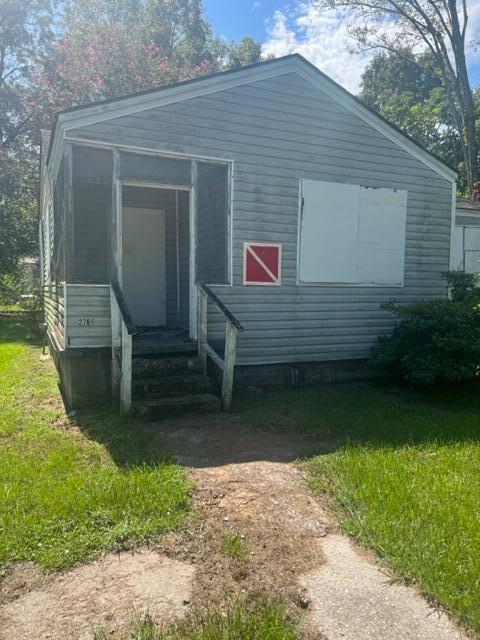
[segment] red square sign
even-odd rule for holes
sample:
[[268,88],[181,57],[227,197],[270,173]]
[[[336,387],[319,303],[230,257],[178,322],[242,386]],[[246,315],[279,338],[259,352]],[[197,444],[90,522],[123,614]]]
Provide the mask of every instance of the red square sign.
[[277,286],[281,284],[281,244],[265,243],[249,242],[244,244],[244,285],[270,285]]

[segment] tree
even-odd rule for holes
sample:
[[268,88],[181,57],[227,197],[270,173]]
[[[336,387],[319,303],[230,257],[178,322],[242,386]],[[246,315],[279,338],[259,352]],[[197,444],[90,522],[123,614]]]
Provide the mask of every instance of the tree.
[[367,104],[396,125],[420,144],[452,166],[459,166],[460,177],[458,190],[462,191],[466,188],[461,153],[461,147],[459,137],[449,109],[448,99],[433,58],[429,53],[417,56],[409,49],[405,48],[400,56],[390,52],[378,52],[366,68],[362,76],[360,98]]
[[2,158],[0,164],[0,278],[6,274],[15,273],[20,258],[27,255],[35,255],[38,235],[37,224],[37,191],[38,181],[34,163],[35,159],[29,149],[23,149],[14,153],[10,153]]
[[70,106],[102,100],[204,75],[210,71],[211,66],[208,61],[191,68],[186,68],[173,64],[153,41],[146,40],[140,26],[126,26],[112,21],[94,26],[87,31],[80,30],[55,43],[50,56],[35,76],[37,91],[36,99],[40,121],[47,127],[54,113]]
[[123,95],[205,75],[225,68],[242,66],[260,60],[261,46],[249,37],[238,43],[227,43],[213,36],[210,25],[203,19],[201,0],[80,0],[67,7],[63,23],[63,35],[53,44],[49,53],[38,67],[35,79],[37,90],[35,101],[38,105],[38,117],[41,124],[48,127],[54,113],[68,107]]
[[479,177],[478,152],[479,148],[476,130],[474,100],[467,71],[466,56],[466,32],[468,20],[467,0],[317,0],[318,4],[324,8],[346,10],[352,13],[353,26],[351,32],[362,49],[381,48],[401,56],[406,46],[412,49],[430,53],[439,71],[448,101],[450,111],[458,132],[465,165],[466,178],[469,192],[473,196],[475,192],[475,184]]

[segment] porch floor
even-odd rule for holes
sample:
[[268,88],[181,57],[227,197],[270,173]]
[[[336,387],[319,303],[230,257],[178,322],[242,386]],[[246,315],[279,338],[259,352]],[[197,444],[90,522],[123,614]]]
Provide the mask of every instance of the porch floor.
[[153,327],[143,328],[139,327],[139,333],[133,337],[133,356],[164,355],[176,353],[190,353],[196,351],[196,345],[189,337],[188,331],[179,328]]

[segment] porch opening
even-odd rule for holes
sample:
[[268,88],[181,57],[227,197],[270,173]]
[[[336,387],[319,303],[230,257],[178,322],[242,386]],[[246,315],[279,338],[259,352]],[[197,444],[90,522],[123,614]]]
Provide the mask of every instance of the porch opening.
[[189,329],[190,294],[189,270],[190,256],[189,209],[189,191],[183,190],[129,186],[124,185],[122,191],[122,274],[123,292],[134,322],[140,330],[165,329]]

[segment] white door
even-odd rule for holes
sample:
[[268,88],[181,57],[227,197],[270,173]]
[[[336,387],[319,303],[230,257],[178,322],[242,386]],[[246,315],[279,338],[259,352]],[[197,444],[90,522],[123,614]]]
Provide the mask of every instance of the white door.
[[135,325],[143,327],[154,326],[164,326],[166,322],[165,248],[165,211],[157,209],[152,209],[125,207],[123,211],[123,227],[122,232],[123,248],[122,274],[124,295]]

